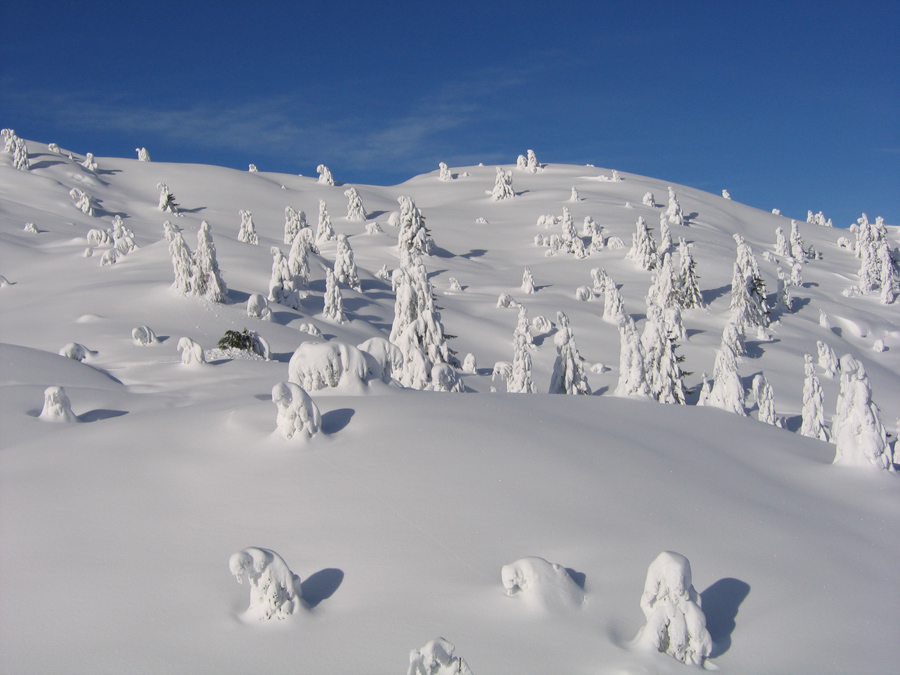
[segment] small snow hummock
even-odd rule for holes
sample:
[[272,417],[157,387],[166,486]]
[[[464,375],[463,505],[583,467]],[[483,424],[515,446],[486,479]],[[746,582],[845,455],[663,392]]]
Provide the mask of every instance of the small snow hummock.
[[277,431],[286,439],[307,440],[316,435],[321,429],[321,413],[306,391],[300,386],[292,382],[280,382],[272,388],[272,401],[277,405]]
[[581,607],[584,602],[584,593],[571,577],[566,569],[559,564],[551,563],[540,557],[526,557],[501,567],[501,579],[508,596],[521,597],[524,602],[539,608],[564,608]]
[[472,675],[472,671],[462,658],[453,656],[456,647],[441,637],[430,641],[420,649],[415,649],[410,652],[409,661],[408,675]]
[[71,408],[71,405],[63,387],[59,386],[50,386],[44,390],[44,404],[39,419],[51,422],[77,422],[78,420]]
[[640,604],[647,621],[633,642],[637,648],[667,653],[683,663],[702,666],[712,651],[712,640],[706,628],[706,619],[700,605],[702,600],[692,585],[691,568],[688,559],[677,553],[667,551],[659,554],[649,567]]
[[59,355],[74,360],[81,362],[85,359],[90,350],[89,350],[83,345],[79,343],[68,343],[59,351]]
[[298,612],[301,606],[302,591],[300,578],[291,571],[281,556],[272,550],[250,547],[233,554],[229,560],[229,570],[241,584],[245,575],[250,585],[250,605],[242,617],[265,622],[274,618],[283,619]]
[[248,298],[247,307],[247,312],[248,316],[268,321],[272,321],[272,311],[269,307],[266,297],[260,294],[253,294]]

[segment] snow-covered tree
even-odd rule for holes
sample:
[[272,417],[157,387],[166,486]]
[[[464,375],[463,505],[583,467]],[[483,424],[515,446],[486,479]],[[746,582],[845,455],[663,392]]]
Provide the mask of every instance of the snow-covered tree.
[[71,409],[71,404],[62,386],[50,386],[45,389],[44,394],[44,403],[39,418],[44,421],[55,422],[77,422],[78,418]]
[[679,273],[679,288],[680,300],[679,304],[683,309],[702,308],[703,304],[702,295],[699,288],[698,278],[695,268],[695,262],[690,251],[690,246],[680,236],[678,250],[680,262]]
[[246,575],[250,589],[250,604],[245,613],[245,617],[261,621],[276,619],[282,620],[300,611],[302,594],[300,578],[292,572],[280,555],[273,550],[250,547],[233,554],[229,560],[229,570],[240,584]]
[[15,169],[26,171],[30,169],[30,163],[25,139],[17,138],[14,150],[13,165]]
[[94,172],[98,169],[98,164],[95,160],[93,153],[87,152],[84,160],[81,164],[84,168],[90,171]]
[[146,346],[158,343],[159,341],[154,331],[149,326],[143,325],[134,328],[132,331],[132,338],[137,345]]
[[529,324],[525,307],[520,307],[517,325],[513,335],[513,345],[514,351],[512,364],[507,381],[507,393],[536,393],[536,388],[532,378],[532,361],[530,350],[533,344],[533,339],[529,329]]
[[645,397],[650,395],[650,390],[645,369],[645,355],[641,340],[634,322],[631,316],[623,314],[623,318],[618,325],[620,341],[619,377],[615,392],[615,396],[640,396]]
[[881,266],[880,267],[881,303],[886,305],[893,303],[896,297],[894,281],[894,273],[897,266],[893,259],[888,245],[886,241],[882,241],[877,252]]
[[670,186],[668,189],[668,205],[665,214],[670,224],[680,225],[684,225],[684,218],[682,210],[673,188]]
[[787,279],[781,267],[776,268],[777,279],[776,298],[775,304],[776,309],[783,313],[792,311],[793,301],[789,289],[789,279]]
[[771,386],[763,374],[759,373],[754,378],[752,382],[752,391],[758,407],[758,420],[764,423],[780,427],[782,426],[780,419],[777,418],[774,406],[774,393]]
[[805,257],[805,252],[803,246],[803,241],[799,232],[799,225],[796,220],[791,220],[790,247],[791,255],[795,260],[802,261]]
[[192,294],[199,296],[213,302],[220,303],[224,301],[228,289],[221,275],[216,258],[216,251],[209,223],[202,220],[198,236],[198,244],[193,257],[192,284]]
[[330,218],[325,200],[319,199],[319,205],[318,224],[315,238],[316,242],[329,241],[335,239],[336,237]]
[[702,666],[712,651],[712,639],[706,627],[706,619],[701,607],[701,598],[692,585],[691,565],[687,558],[675,552],[667,551],[660,554],[649,567],[640,604],[647,623],[639,632],[634,642],[639,648],[665,653],[686,664]]
[[791,257],[791,252],[787,240],[781,227],[776,227],[776,241],[774,250],[776,255],[781,258],[787,258]]
[[829,440],[825,425],[824,402],[824,394],[819,380],[815,373],[815,364],[810,354],[804,354],[804,371],[805,375],[802,398],[802,419],[800,434],[807,437],[814,438],[824,441]]
[[669,328],[662,308],[652,302],[648,302],[647,318],[641,338],[641,348],[644,360],[644,371],[650,395],[661,403],[674,404],[685,404],[685,395],[683,380],[684,375],[679,365],[683,358],[676,353],[676,337]]
[[454,655],[455,647],[442,637],[430,641],[420,649],[411,650],[409,657],[409,665],[407,675],[472,675],[472,672],[466,662],[460,657]]
[[665,254],[671,252],[673,248],[673,244],[668,220],[665,216],[665,214],[660,214],[660,244],[658,248],[658,253],[660,256]]
[[731,200],[731,196],[728,190],[723,188],[722,193],[722,197],[727,200]]
[[145,162],[150,162],[151,160],[149,153],[145,147],[144,147],[134,149],[138,154],[138,161]]
[[549,394],[587,394],[591,393],[584,370],[584,362],[577,348],[574,337],[567,315],[560,311],[557,315],[557,323],[558,331],[554,337],[554,343],[557,349],[557,356],[552,372]]
[[870,466],[874,468],[894,471],[891,447],[888,442],[886,430],[880,420],[878,407],[872,402],[869,382],[862,364],[848,354],[841,358],[841,383],[836,412],[832,422],[832,439],[836,446],[835,462],[855,466]]
[[735,323],[729,321],[723,334],[723,341],[716,355],[713,377],[713,383],[710,390],[706,405],[723,409],[733,413],[746,416],[744,404],[745,398],[745,392],[738,371],[739,354],[735,349],[733,340],[730,336],[735,334],[739,328]]
[[422,390],[427,386],[433,366],[439,363],[450,363],[451,356],[440,319],[440,314],[434,303],[434,292],[421,259],[413,259],[410,264],[394,270],[391,282],[396,293],[395,312],[390,341],[398,346],[403,353],[404,362],[402,371],[394,376],[405,386]]
[[87,215],[94,216],[93,201],[92,197],[87,193],[77,188],[72,188],[68,193],[75,203],[75,207]]
[[166,237],[169,241],[169,251],[172,261],[175,279],[172,287],[183,295],[192,294],[193,258],[189,248],[178,229],[167,222],[170,227],[166,229]]
[[178,209],[179,205],[175,202],[175,197],[168,187],[165,183],[159,183],[156,188],[160,191],[158,207],[160,211],[174,214],[178,214]]
[[324,301],[324,308],[323,313],[325,317],[339,323],[343,323],[346,319],[343,311],[342,296],[334,272],[330,269],[326,269],[326,287]]
[[536,173],[542,170],[543,166],[539,163],[533,150],[529,149],[526,154],[526,169],[531,173]]
[[247,304],[247,313],[249,317],[257,318],[263,320],[272,321],[272,312],[268,305],[268,302],[265,296],[256,293],[249,296]]
[[402,196],[397,199],[400,206],[399,223],[400,231],[398,235],[398,249],[401,265],[410,264],[413,259],[421,255],[431,255],[434,245],[428,230],[425,225],[425,217],[410,197]]
[[443,162],[439,162],[439,179],[443,181],[449,181],[453,179],[452,174],[447,164]]
[[313,437],[320,431],[322,422],[320,411],[309,395],[300,385],[293,382],[280,382],[272,388],[272,400],[277,407],[276,428],[283,438],[288,439],[305,440]]
[[360,196],[354,187],[350,187],[344,192],[344,196],[348,198],[348,207],[347,219],[353,221],[366,221],[366,213]]
[[201,346],[190,338],[186,337],[181,337],[177,344],[177,348],[181,353],[181,357],[182,365],[189,366],[200,366],[206,363],[205,354]]
[[496,171],[495,184],[491,194],[492,199],[496,201],[514,198],[515,194],[512,185],[512,171],[504,171],[502,167],[497,166]]
[[836,354],[832,348],[822,341],[817,341],[817,350],[818,364],[823,370],[826,377],[831,378],[835,377],[839,371],[840,367]]
[[316,170],[318,174],[318,183],[331,186],[335,186],[335,182],[331,172],[328,167],[323,164],[318,165]]
[[259,239],[252,219],[252,215],[250,211],[243,210],[239,210],[239,214],[241,218],[241,223],[238,235],[238,241],[254,245],[258,245]]
[[734,234],[734,238],[737,244],[737,257],[733,267],[731,298],[731,320],[746,328],[764,329],[768,324],[769,309],[767,305],[765,283],[761,276],[757,262],[750,247],[739,234]]
[[0,131],[0,135],[4,142],[4,152],[9,153],[13,153],[15,150],[16,142],[18,138],[13,129],[5,128]]
[[273,261],[269,287],[268,300],[295,309],[299,308],[299,296],[294,290],[288,262],[279,247],[273,247],[269,250],[273,256]]
[[645,206],[652,207],[657,207],[652,192],[646,192],[642,198],[642,202]]
[[572,215],[567,207],[563,207],[563,214],[561,220],[561,238],[563,245],[567,251],[580,259],[586,257],[586,252],[584,248],[583,242],[578,235]]
[[681,301],[681,297],[678,278],[674,269],[671,255],[667,253],[662,256],[662,261],[657,270],[648,293],[649,298],[659,307],[664,308],[679,306]]
[[533,294],[535,290],[534,278],[529,268],[525,267],[522,280],[522,290],[527,294]]
[[345,234],[339,234],[337,240],[337,249],[334,267],[334,274],[338,281],[358,292],[362,291],[360,280],[358,274],[357,267],[354,260],[354,254],[350,245],[348,238]]
[[59,355],[82,363],[89,353],[95,354],[97,352],[91,352],[82,344],[73,342],[67,344],[59,350]]
[[305,214],[302,210],[298,212],[288,205],[285,209],[284,243],[289,245],[293,244],[295,238],[300,230],[308,227]]
[[571,189],[570,201],[573,202],[577,202],[582,201],[580,200],[577,189],[574,185]]
[[291,246],[288,258],[287,266],[289,285],[289,289],[303,296],[308,286],[310,272],[309,268],[308,257],[311,250],[311,231],[307,228],[298,232]]
[[633,260],[638,267],[645,270],[651,270],[657,267],[659,260],[656,244],[652,237],[650,229],[643,217],[639,217],[636,223],[636,231],[632,236],[632,246],[626,256],[627,259]]
[[624,306],[624,300],[617,287],[615,282],[609,275],[605,275],[603,287],[604,301],[603,319],[608,322],[618,325],[625,319]]

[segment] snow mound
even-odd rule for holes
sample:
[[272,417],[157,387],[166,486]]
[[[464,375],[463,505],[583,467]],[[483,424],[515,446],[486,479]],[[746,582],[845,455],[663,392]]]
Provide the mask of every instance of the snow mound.
[[556,563],[551,563],[540,557],[526,557],[501,567],[501,580],[508,595],[519,598],[528,606],[540,609],[560,609],[581,607],[585,600],[583,591],[572,578],[567,569]]
[[306,391],[317,391],[329,388],[340,388],[345,390],[360,391],[365,389],[367,381],[371,375],[367,359],[362,351],[358,348],[342,342],[332,341],[327,343],[317,342],[306,342],[300,345],[294,353],[289,362],[289,381],[298,384]]

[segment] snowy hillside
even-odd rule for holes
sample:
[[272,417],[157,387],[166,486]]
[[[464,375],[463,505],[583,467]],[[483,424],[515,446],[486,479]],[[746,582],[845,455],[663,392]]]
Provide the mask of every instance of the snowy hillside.
[[[319,178],[115,158],[96,158],[13,138],[0,164],[0,671],[14,673],[192,672],[445,673],[641,673],[691,672],[673,656],[682,626],[681,658],[732,673],[886,673],[896,669],[900,595],[893,580],[900,555],[900,483],[889,459],[900,412],[900,305],[894,298],[899,228],[870,219],[849,230],[793,221],[707,192],[667,182],[595,167],[545,164],[451,167],[390,187],[330,184],[325,166]],[[694,260],[701,306],[691,308],[683,275],[688,255]],[[257,351],[216,348],[227,331],[245,331]],[[825,425],[818,429],[809,396],[821,386]],[[688,558],[695,594],[676,557],[655,558],[666,550]],[[220,280],[204,255],[206,232],[212,239]],[[438,636],[455,645],[454,659],[442,652]],[[642,217],[653,243],[635,236]],[[591,395],[550,395],[559,388]]]

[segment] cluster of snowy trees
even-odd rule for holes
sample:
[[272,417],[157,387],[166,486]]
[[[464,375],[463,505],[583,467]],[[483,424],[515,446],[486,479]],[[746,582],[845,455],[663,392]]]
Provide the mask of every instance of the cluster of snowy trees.
[[534,174],[543,170],[543,165],[539,163],[533,150],[529,149],[525,155],[519,155],[516,163],[517,169]]
[[861,261],[858,274],[859,282],[855,288],[860,293],[866,294],[880,289],[882,304],[892,304],[896,298],[895,281],[898,265],[887,239],[887,233],[883,218],[878,217],[875,223],[870,223],[865,212],[853,227],[851,225],[851,231],[855,236],[854,253]]
[[0,132],[0,138],[2,138],[4,145],[4,152],[13,155],[13,164],[14,168],[25,171],[30,170],[30,163],[25,139],[17,137],[14,130],[10,129],[2,129]]

